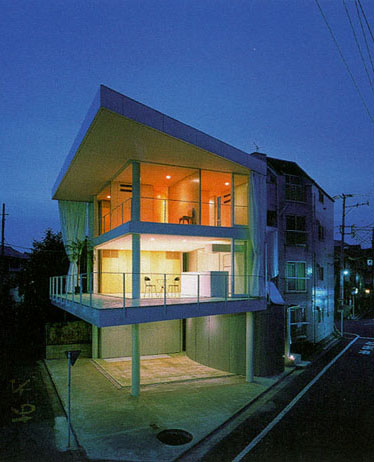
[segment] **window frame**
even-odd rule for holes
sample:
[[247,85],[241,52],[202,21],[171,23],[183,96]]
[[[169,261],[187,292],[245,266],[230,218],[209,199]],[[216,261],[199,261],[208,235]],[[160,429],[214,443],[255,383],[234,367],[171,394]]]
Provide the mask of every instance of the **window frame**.
[[[287,261],[285,268],[285,293],[306,293],[308,289],[307,284],[308,277],[307,276],[307,263],[304,261]],[[304,265],[304,276],[298,276],[297,265]],[[289,270],[288,272],[289,265],[294,265],[295,272],[296,276],[289,276]],[[295,281],[296,283],[295,289],[290,289],[289,284],[291,281]],[[303,281],[300,288],[298,282]]]
[[307,203],[306,192],[306,185],[305,185],[302,177],[297,175],[287,174],[285,176],[285,200],[294,202]]
[[[285,219],[286,221],[285,231],[286,231],[285,235],[286,239],[286,245],[293,246],[306,246],[307,244],[308,236],[306,219],[306,215],[286,215]],[[294,218],[294,227],[292,228],[289,227],[289,218]],[[303,227],[298,222],[302,217],[303,221]],[[301,242],[296,242],[296,241],[302,236]],[[295,237],[295,239],[290,239],[291,235]]]

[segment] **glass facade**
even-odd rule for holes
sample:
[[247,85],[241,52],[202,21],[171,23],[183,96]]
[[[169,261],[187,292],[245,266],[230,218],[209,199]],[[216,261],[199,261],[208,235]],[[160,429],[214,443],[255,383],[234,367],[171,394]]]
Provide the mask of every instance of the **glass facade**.
[[[248,196],[249,176],[227,172],[220,172],[140,162],[140,220],[146,222],[201,225],[219,227],[231,227],[235,225],[248,225]],[[98,234],[103,234],[131,220],[131,211],[133,206],[133,178],[132,165],[131,163],[97,195],[98,227]]]

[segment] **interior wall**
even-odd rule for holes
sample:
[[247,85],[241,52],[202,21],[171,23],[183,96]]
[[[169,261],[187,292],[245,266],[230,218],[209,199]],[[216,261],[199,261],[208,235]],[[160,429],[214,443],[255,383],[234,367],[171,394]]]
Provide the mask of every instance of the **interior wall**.
[[140,206],[141,215],[140,218],[141,221],[152,222],[156,221],[154,218],[155,199],[153,199],[154,195],[154,189],[152,185],[142,184],[141,183],[140,188],[141,203]]
[[[101,279],[101,293],[115,294],[116,293],[122,293],[122,273],[128,273],[129,277],[126,280],[126,294],[131,296],[131,289],[130,276],[132,272],[132,254],[130,250],[102,250],[101,267],[102,272]],[[180,275],[182,268],[182,252],[151,251],[141,251],[141,292],[145,293],[145,287],[144,276],[151,278],[151,283],[156,285],[156,291],[159,291],[163,274],[167,274],[168,282]]]
[[168,206],[169,223],[178,223],[180,218],[184,216],[192,216],[192,209],[195,209],[195,215],[196,223],[198,222],[199,210],[199,175],[197,171],[196,173],[188,176],[182,180],[169,187],[169,202]]
[[[182,343],[181,320],[168,321],[139,324],[140,354],[145,355],[168,354],[180,352]],[[132,355],[132,340],[131,325],[126,326],[105,327],[100,329],[99,344],[99,358],[105,358],[126,357]]]

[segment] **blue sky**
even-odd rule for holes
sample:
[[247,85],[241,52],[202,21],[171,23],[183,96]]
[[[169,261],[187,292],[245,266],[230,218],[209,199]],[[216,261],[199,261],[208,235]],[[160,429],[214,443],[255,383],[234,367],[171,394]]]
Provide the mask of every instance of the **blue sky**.
[[[124,94],[248,152],[255,151],[255,145],[270,156],[296,161],[332,196],[343,192],[357,194],[349,203],[372,201],[371,205],[351,210],[347,224],[368,225],[374,223],[373,133],[374,127],[352,83],[314,0],[177,0],[35,1],[0,0],[1,14],[0,22],[1,102],[0,146],[2,155],[0,174],[0,201],[7,205],[6,242],[29,248],[33,239],[40,239],[47,226],[59,231],[57,204],[51,200],[51,189],[99,85],[104,84]],[[374,116],[374,97],[358,53],[343,4],[340,0],[319,0],[369,108]],[[361,0],[369,22],[374,32],[374,14],[370,0]],[[346,0],[365,53],[353,0]],[[336,225],[340,222],[341,204],[336,202]],[[371,51],[374,58],[374,44],[370,40]],[[374,75],[367,59],[373,80]]]

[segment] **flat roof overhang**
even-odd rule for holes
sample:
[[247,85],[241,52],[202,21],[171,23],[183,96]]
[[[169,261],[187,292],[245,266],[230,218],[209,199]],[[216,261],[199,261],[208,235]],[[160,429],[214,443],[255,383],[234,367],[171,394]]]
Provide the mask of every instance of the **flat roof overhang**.
[[162,305],[119,308],[94,308],[70,301],[64,301],[51,299],[51,303],[56,306],[91,324],[101,327],[117,326],[179,319],[228,314],[235,314],[245,312],[253,312],[266,310],[267,306],[265,298],[255,298],[251,299],[231,299],[227,301],[210,301],[198,303],[168,304],[166,306]]
[[266,175],[266,164],[248,154],[210,136],[114,91],[104,86],[101,86],[53,188],[53,199],[80,201],[89,201],[112,179],[120,172],[129,160],[134,160],[221,171],[232,171],[245,174],[251,169]]

